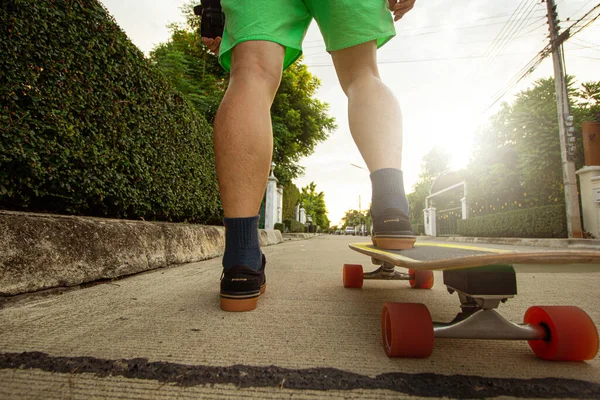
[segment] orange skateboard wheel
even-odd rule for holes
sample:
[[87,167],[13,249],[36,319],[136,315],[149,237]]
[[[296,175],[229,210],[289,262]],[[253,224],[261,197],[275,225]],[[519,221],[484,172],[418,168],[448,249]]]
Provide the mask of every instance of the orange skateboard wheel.
[[568,361],[580,361],[593,359],[597,354],[599,346],[599,336],[595,325],[587,313],[577,307],[571,306],[532,306],[525,312],[524,323],[545,327],[549,336],[543,340],[528,340],[529,345],[537,356],[545,360]]
[[344,264],[343,269],[343,283],[345,288],[362,288],[363,284],[363,269],[362,265],[348,264]]
[[384,349],[388,357],[403,357],[424,358],[428,357],[432,354],[434,345],[434,331],[432,319],[428,309],[425,305],[416,303],[385,303],[382,312],[382,334]]
[[434,284],[434,278],[433,271],[425,270],[408,270],[411,277],[409,281],[412,288],[421,289],[431,289]]

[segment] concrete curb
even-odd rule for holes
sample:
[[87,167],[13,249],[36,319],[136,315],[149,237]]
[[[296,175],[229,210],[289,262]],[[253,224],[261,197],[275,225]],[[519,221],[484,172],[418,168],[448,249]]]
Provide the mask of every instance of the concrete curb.
[[284,233],[283,236],[284,239],[308,239],[321,235],[319,232],[319,234],[313,233]]
[[600,250],[600,240],[590,239],[553,239],[531,238],[498,238],[476,237],[450,237],[444,238],[436,237],[435,240],[445,240],[453,242],[470,243],[481,243],[500,244],[520,246],[546,247],[553,248],[570,248],[591,249]]
[[[101,279],[109,279],[176,264],[195,262],[217,257],[223,254],[225,240],[224,227],[176,223],[135,221],[4,211],[0,211],[0,296],[13,295],[61,286],[71,286]],[[281,243],[283,239],[280,232],[260,230],[261,247]]]

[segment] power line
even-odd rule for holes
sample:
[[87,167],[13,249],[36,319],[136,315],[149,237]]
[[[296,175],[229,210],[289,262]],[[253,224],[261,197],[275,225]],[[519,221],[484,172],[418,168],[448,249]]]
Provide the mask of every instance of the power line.
[[[446,33],[449,31],[444,29],[435,30],[427,32],[423,32],[412,34],[408,32],[401,30],[397,31],[399,32],[396,36],[397,38],[404,37],[422,36],[435,34],[440,33]],[[460,26],[455,27],[451,31],[456,31],[480,28],[483,27],[487,27],[495,25],[505,24],[507,21],[494,22],[495,23]],[[309,41],[305,41],[304,44],[310,44],[309,46],[305,46],[304,49],[309,49],[322,47],[323,43],[321,39],[316,39]],[[425,27],[417,28],[413,28],[413,30],[426,29],[433,27],[447,26],[449,27],[454,25],[451,24],[444,25],[436,25]],[[544,17],[530,17],[523,20],[531,20],[536,19],[535,23],[546,18]],[[316,43],[316,46],[311,45]],[[517,20],[521,22],[521,19]]]
[[[492,103],[485,109],[484,114],[492,107],[500,100],[515,86],[523,79],[534,71],[545,58],[552,53],[552,47],[554,43],[547,45],[540,51],[503,87],[504,90],[501,89],[494,98]],[[584,20],[594,12],[595,10],[600,9],[600,3],[599,3],[578,20],[565,30],[566,35],[563,40],[567,40],[587,27],[597,19],[600,15],[600,13],[589,20],[584,23]],[[575,27],[579,29],[572,32],[570,30]],[[577,25],[583,23],[582,27]],[[563,42],[556,44],[560,46]]]
[[515,86],[522,80],[536,69],[546,57],[550,54],[552,46],[548,45],[536,54],[525,66],[521,68],[514,77],[498,91],[494,94],[492,103],[485,109],[483,113],[487,112],[491,108],[499,101]]
[[600,45],[598,43],[594,43],[580,38],[573,38],[574,41],[579,42],[580,42],[586,45],[596,46]]
[[[440,24],[436,25],[432,25],[421,27],[409,28],[404,30],[400,29],[399,32],[402,32],[418,30],[422,30],[439,27],[450,27],[455,26],[452,24]],[[505,21],[501,21],[496,23],[476,25],[459,26],[458,30],[459,29],[468,29],[496,25],[505,23]],[[509,15],[512,13],[506,13],[493,16],[481,18],[475,20],[470,22],[475,22],[504,17]],[[322,42],[322,39],[315,39],[313,40],[305,41],[304,44],[312,44]],[[426,32],[425,34],[442,32],[446,32],[446,30],[440,30],[433,32]],[[401,37],[410,36],[412,35],[399,35]],[[542,20],[546,17],[541,17]]]
[[[474,81],[474,85],[478,84],[482,78],[476,78],[482,68],[486,68],[492,63],[493,59],[511,43],[515,40],[519,32],[530,27],[531,24],[524,28],[520,22],[524,16],[528,16],[532,14],[538,1],[522,0],[515,9],[506,24],[490,44],[486,51],[486,56],[478,64],[472,72],[466,74],[461,78],[461,82],[468,80]],[[505,88],[504,86],[493,95],[495,96]],[[535,24],[541,20],[537,19],[534,23]],[[530,1],[528,7],[526,1]],[[495,100],[494,104],[499,100]],[[539,29],[539,26],[534,29]],[[511,80],[509,84],[513,82]]]
[[587,5],[593,2],[595,0],[590,0],[586,3],[576,11],[569,17],[567,18],[567,22],[568,21],[576,14],[583,9],[587,7]]
[[599,16],[600,18],[600,13],[593,17],[588,21],[583,25],[576,30],[575,31],[571,31],[572,28],[583,21],[595,11],[600,9],[600,3],[599,3],[589,11],[582,17],[565,30],[569,32],[569,36],[573,36],[581,31],[593,23]]
[[[400,30],[400,32],[404,32],[408,31],[425,29],[441,27],[454,27],[454,24],[440,24],[438,25],[432,25],[424,27],[410,28],[406,30]],[[476,25],[467,25],[462,29],[466,29],[470,27],[474,27],[489,26],[502,24],[506,22],[507,21],[498,21],[500,22],[495,22],[491,23]],[[471,22],[476,22],[485,20],[490,19],[497,18],[509,15],[511,13],[506,13],[508,14],[502,14],[495,17],[489,17],[478,19]],[[530,18],[528,19],[533,19],[534,17]],[[546,17],[541,17],[544,18]]]
[[505,23],[505,24],[488,47],[486,51],[486,56],[490,54],[494,48],[500,42],[502,38],[505,33],[514,22],[513,18],[518,14],[523,7],[527,0],[521,0],[521,1],[513,12],[509,19]]
[[[496,54],[498,54],[504,50],[509,44],[513,42],[516,35],[523,27],[523,19],[521,22],[515,25],[511,32],[507,35],[505,39],[497,48],[494,54],[490,57],[490,63],[494,59]],[[531,5],[528,11],[523,11],[528,13],[527,16],[531,15],[535,9],[536,2],[531,2]]]
[[537,2],[529,2],[529,9],[525,8],[526,0],[523,0],[517,7],[513,13],[516,17],[506,25],[504,30],[500,31],[488,48],[488,59],[481,62],[476,69],[473,74],[477,74],[483,66],[491,64],[496,55],[505,49],[513,40],[522,27],[523,23],[521,17],[527,13],[526,18],[533,13]]
[[[475,59],[479,59],[485,56],[463,56],[461,57],[445,57],[439,58],[419,59],[397,60],[382,60],[377,62],[377,64],[392,64],[413,63],[428,62],[451,61],[456,60]],[[333,66],[333,63],[322,63],[318,64],[305,64],[309,67],[320,67]],[[518,53],[513,53],[501,54],[498,56],[510,56],[524,54],[526,54],[522,52]]]

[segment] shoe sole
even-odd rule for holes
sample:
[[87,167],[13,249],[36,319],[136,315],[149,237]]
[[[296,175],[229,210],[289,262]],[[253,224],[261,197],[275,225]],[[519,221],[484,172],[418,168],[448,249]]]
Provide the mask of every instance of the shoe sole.
[[264,294],[266,290],[266,284],[262,285],[258,294],[248,295],[242,297],[238,297],[227,295],[220,294],[220,306],[223,311],[232,312],[242,312],[251,311],[255,309],[257,305],[260,295]]
[[389,235],[391,236],[372,237],[372,242],[374,246],[380,249],[387,250],[405,250],[413,248],[416,241],[416,236],[393,236]]

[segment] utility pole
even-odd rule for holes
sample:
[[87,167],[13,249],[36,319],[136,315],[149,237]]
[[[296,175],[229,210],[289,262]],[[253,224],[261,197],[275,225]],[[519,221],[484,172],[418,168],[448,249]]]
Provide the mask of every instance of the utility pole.
[[556,9],[555,0],[546,0],[547,4],[549,29],[555,79],[555,83],[558,119],[561,155],[566,211],[567,226],[569,238],[582,238],[582,230],[574,160],[575,150],[575,141],[573,123],[573,119],[570,115],[570,110],[565,73],[563,63],[562,44],[569,34],[559,36],[558,18]]

